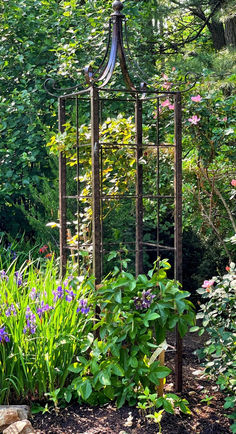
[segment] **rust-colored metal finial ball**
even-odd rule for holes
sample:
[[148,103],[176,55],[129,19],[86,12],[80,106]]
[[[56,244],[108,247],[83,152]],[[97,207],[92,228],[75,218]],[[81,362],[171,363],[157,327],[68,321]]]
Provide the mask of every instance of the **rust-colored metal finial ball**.
[[123,3],[119,0],[115,0],[112,5],[114,11],[119,13],[123,8],[124,7]]

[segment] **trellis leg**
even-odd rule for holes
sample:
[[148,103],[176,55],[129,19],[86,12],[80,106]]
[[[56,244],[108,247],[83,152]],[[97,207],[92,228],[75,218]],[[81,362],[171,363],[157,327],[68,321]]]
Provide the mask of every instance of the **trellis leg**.
[[[174,236],[175,254],[174,275],[175,279],[182,283],[182,118],[181,97],[181,93],[179,92],[175,94],[175,99],[174,103],[175,109],[174,119],[175,127],[175,159],[174,163],[175,167],[175,177],[174,181],[175,199],[175,232]],[[178,393],[182,391],[182,339],[179,334],[177,327],[176,330],[176,348],[175,371],[175,389]]]
[[[161,195],[160,194],[160,146],[159,148],[160,142],[160,136],[159,119],[159,115],[160,101],[158,97],[157,99],[157,104],[156,106],[157,110],[156,131],[156,143],[157,159],[156,176],[157,174],[156,185],[156,190],[157,196]],[[157,244],[157,248],[156,252],[157,254],[157,258],[159,258],[160,254],[159,246],[160,242],[160,203],[159,196],[157,199],[157,226],[156,230]]]
[[142,101],[138,99],[138,95],[135,104],[135,119],[136,141],[136,194],[137,198],[136,199],[136,276],[143,272],[143,197],[142,199],[143,191],[143,172],[142,165],[139,161],[143,154],[142,149]]
[[[64,276],[66,271],[67,257],[67,252],[66,248],[67,240],[66,217],[66,158],[62,151],[59,155],[59,211],[60,233],[60,272],[62,277]],[[58,111],[59,125],[59,130],[62,134],[65,130],[66,115],[65,114],[65,99],[59,97]]]
[[79,197],[80,193],[80,179],[79,181],[80,173],[80,163],[79,142],[79,113],[78,96],[76,96],[76,180],[77,200],[77,237],[78,235],[77,243],[78,257],[77,255],[78,272],[79,276],[80,274],[80,258],[79,254],[80,248],[80,201]]
[[92,228],[93,250],[93,273],[95,277],[95,283],[98,284],[101,282],[101,228],[100,203],[100,194],[99,153],[99,92],[96,87],[92,87],[91,92],[91,139],[92,161]]

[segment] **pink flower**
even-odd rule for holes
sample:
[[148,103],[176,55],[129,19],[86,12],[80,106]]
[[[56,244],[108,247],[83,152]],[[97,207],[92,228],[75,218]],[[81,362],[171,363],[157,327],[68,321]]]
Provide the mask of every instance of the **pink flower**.
[[163,88],[166,88],[164,89],[169,90],[171,87],[172,83],[170,82],[166,82],[163,84]]
[[167,99],[161,103],[161,106],[164,107],[169,106],[171,104],[169,100],[170,99]]
[[172,67],[172,71],[175,71],[176,69],[176,67]]
[[168,76],[166,74],[162,74],[162,76],[164,80],[168,80]]
[[202,286],[204,288],[208,288],[212,286],[215,282],[213,279],[211,280],[205,280]]
[[226,122],[227,120],[227,116],[225,116],[225,118],[224,116],[222,120]]
[[174,104],[170,104],[169,107],[170,110],[174,110]]
[[156,112],[154,113],[153,118],[156,119],[157,119],[158,115],[160,115],[162,111],[162,107],[159,107],[159,114]]
[[198,115],[193,115],[192,117],[188,119],[189,122],[195,125],[200,121],[200,117],[196,116]]
[[196,96],[191,97],[191,100],[194,102],[201,102],[202,99],[200,95],[199,94]]
[[234,179],[231,181],[231,185],[234,187],[236,187],[236,179]]

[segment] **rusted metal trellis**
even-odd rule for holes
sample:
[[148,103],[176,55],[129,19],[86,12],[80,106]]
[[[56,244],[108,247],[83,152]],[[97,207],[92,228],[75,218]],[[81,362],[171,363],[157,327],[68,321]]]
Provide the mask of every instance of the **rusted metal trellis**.
[[[94,72],[90,66],[85,69],[87,88],[81,91],[76,91],[72,93],[65,93],[59,97],[59,131],[64,134],[68,120],[73,118],[75,135],[74,150],[75,148],[76,187],[68,192],[68,173],[67,158],[64,152],[60,152],[59,163],[59,178],[60,244],[60,260],[62,275],[66,268],[68,251],[72,249],[82,252],[86,245],[92,251],[93,271],[97,285],[101,281],[103,273],[103,258],[105,253],[111,249],[110,245],[105,245],[103,228],[104,224],[104,208],[109,201],[131,201],[135,212],[135,239],[126,243],[135,253],[135,267],[137,275],[143,272],[144,268],[143,263],[144,254],[151,251],[157,259],[163,252],[174,255],[174,278],[182,283],[182,156],[181,91],[150,89],[143,81],[140,85],[140,90],[135,86],[128,71],[124,45],[124,38],[123,31],[126,26],[125,16],[122,14],[123,4],[118,0],[113,3],[113,11],[109,23],[109,37],[108,44],[104,58],[99,68]],[[108,152],[126,148],[135,158],[135,187],[126,192],[112,191],[104,187],[104,162]],[[109,113],[109,108],[112,104],[115,113],[129,108],[127,114],[134,114],[135,139],[128,143],[102,141],[100,126]],[[164,97],[173,99],[174,119],[173,144],[160,139],[160,124],[159,113]],[[172,202],[173,228],[173,242],[165,245],[161,239],[160,209],[163,200],[168,204]],[[161,169],[160,152],[172,151],[173,159],[173,180],[169,181],[173,188],[170,192],[165,192],[160,184],[160,173]],[[77,246],[68,244],[67,211],[69,200],[76,201],[77,225]],[[92,210],[92,238],[91,243],[79,235],[81,209],[84,209],[86,200]],[[148,170],[144,167],[142,159],[149,152],[154,153],[156,160],[154,172],[156,187],[155,191],[147,191],[146,182]],[[177,331],[176,336],[176,364],[175,368],[176,390],[181,392],[182,386],[182,341]],[[146,237],[144,220],[148,219],[145,205],[151,202],[154,206],[156,214],[156,225],[155,238],[150,240]],[[144,137],[144,124],[148,123],[147,109],[148,103],[156,106],[156,119],[152,125],[154,138],[151,142]],[[81,169],[89,151],[91,158],[91,187],[86,189],[82,188]],[[112,78],[117,58],[119,58],[120,65],[126,88],[112,87],[107,86]],[[80,128],[83,121],[86,113],[90,132],[91,144],[80,138]]]

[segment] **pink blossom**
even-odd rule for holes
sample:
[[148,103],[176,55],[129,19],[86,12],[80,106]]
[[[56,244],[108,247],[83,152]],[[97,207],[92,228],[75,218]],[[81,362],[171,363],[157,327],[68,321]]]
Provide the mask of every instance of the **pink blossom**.
[[[154,119],[157,119],[158,115],[157,111],[156,111],[153,116]],[[159,107],[159,115],[160,115],[162,111],[162,107]]]
[[204,288],[208,288],[212,286],[215,282],[213,279],[211,280],[205,280],[202,286]]
[[168,76],[166,74],[162,74],[162,76],[164,80],[168,80]]
[[222,120],[226,122],[227,120],[227,116],[225,116],[225,118],[224,116]]
[[176,69],[176,67],[172,67],[172,71],[175,71]]
[[195,125],[200,121],[200,117],[196,116],[198,115],[193,115],[192,117],[188,119],[189,122]]
[[191,97],[191,100],[194,102],[201,102],[202,99],[200,95],[199,94],[196,96]]
[[169,90],[171,87],[172,83],[168,81],[167,81],[163,84],[163,88],[166,88],[164,89]]
[[231,185],[235,187],[236,187],[236,179],[234,179],[231,181]]
[[174,110],[174,106],[175,108],[174,104],[170,104],[169,107],[170,110]]
[[169,106],[171,104],[169,100],[170,99],[167,99],[161,103],[161,106],[164,107]]

